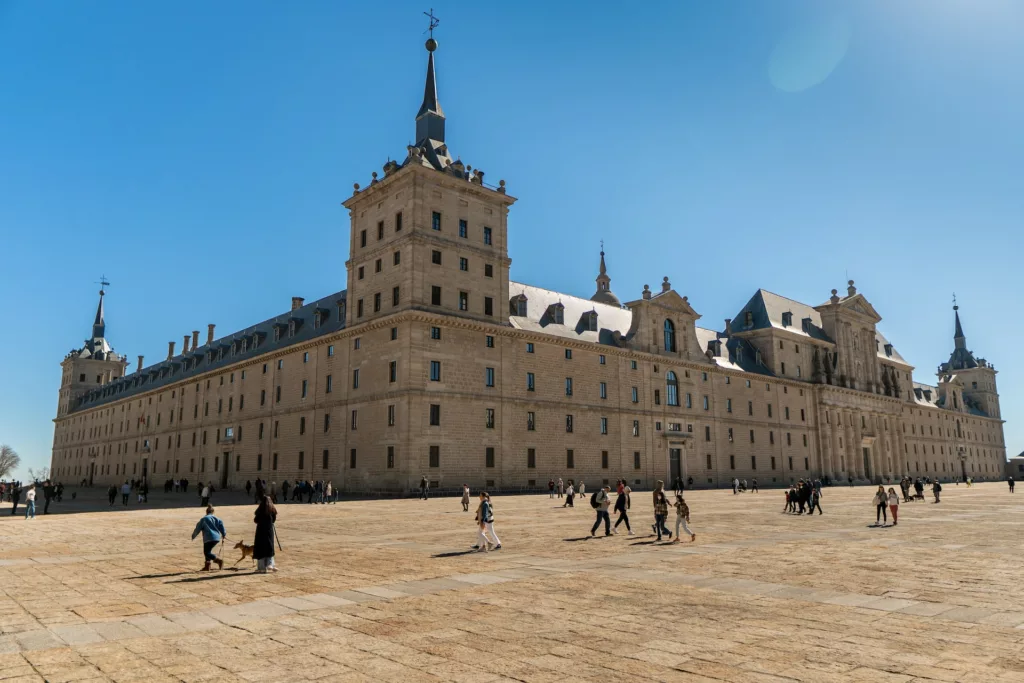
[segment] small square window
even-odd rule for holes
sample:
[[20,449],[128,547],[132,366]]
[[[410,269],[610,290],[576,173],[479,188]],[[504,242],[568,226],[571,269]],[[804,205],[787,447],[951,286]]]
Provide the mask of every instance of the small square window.
[[459,265],[460,271],[467,272],[469,271],[468,264],[468,259],[464,257],[460,257],[459,261]]
[[491,228],[487,227],[483,227],[483,241],[485,245],[492,245],[492,233]]
[[572,350],[570,349],[565,349],[564,351],[565,359],[572,359]]
[[630,366],[631,370],[636,370],[637,368],[637,361],[635,360],[631,360],[630,362]]
[[431,257],[433,264],[440,265],[442,264],[442,252],[438,250],[432,250]]
[[526,352],[531,354],[534,353],[534,344],[528,342],[526,345]]
[[459,238],[467,238],[468,232],[468,228],[467,221],[463,219],[459,219]]
[[441,226],[442,218],[441,213],[434,211],[436,212],[432,212],[432,229],[436,231],[441,231]]
[[400,265],[401,259],[401,252],[396,250],[393,254],[393,265],[397,266]]
[[441,331],[439,327],[431,327],[431,331],[430,335],[431,339],[437,340],[441,340]]
[[398,334],[398,328],[396,327],[392,327],[391,330],[390,335],[390,339],[393,340],[397,340]]
[[490,335],[486,335],[486,345],[489,349],[494,347],[494,337]]
[[490,264],[485,264],[484,269],[484,275],[489,278],[493,277],[493,266]]
[[468,293],[460,290],[459,295],[459,311],[468,311]]

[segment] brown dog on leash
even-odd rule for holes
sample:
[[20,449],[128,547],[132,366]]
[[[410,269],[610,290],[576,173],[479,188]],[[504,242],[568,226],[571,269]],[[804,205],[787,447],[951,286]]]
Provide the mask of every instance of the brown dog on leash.
[[245,544],[244,541],[240,541],[233,547],[236,549],[240,549],[242,553],[241,558],[234,564],[236,565],[248,557],[252,559],[254,563],[255,561],[253,554],[254,546]]

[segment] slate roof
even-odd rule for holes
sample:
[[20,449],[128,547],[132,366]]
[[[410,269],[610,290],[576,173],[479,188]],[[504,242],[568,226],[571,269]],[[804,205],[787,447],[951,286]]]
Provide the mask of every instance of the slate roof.
[[[792,333],[827,342],[835,343],[822,329],[820,314],[812,307],[760,288],[733,319],[730,328],[732,334],[755,329],[764,329],[769,328],[784,329]],[[783,314],[787,312],[792,312],[792,325],[783,325]],[[751,312],[751,325],[746,324],[746,312]],[[802,321],[806,318],[810,318],[810,324],[805,327]]]
[[727,339],[723,338],[719,332],[699,327],[694,327],[699,347],[703,352],[707,352],[709,343],[717,340],[721,342],[721,355],[714,356],[712,360],[720,367],[733,370],[774,377],[774,373],[764,364],[758,362],[760,357],[759,352],[754,346],[744,339],[733,337]]
[[[86,394],[72,407],[72,411],[92,408],[174,383],[243,361],[249,358],[296,345],[337,331],[345,327],[345,322],[339,315],[338,302],[347,299],[344,290],[283,313],[204,345],[137,371]],[[287,335],[290,321],[296,322],[294,336]],[[274,327],[281,328],[280,338],[274,342]],[[241,340],[247,338],[247,351],[241,352]],[[318,311],[321,315],[321,323],[316,327],[314,318]],[[255,348],[252,343],[254,336],[259,336],[259,343]],[[223,358],[218,359],[217,351],[224,348]],[[208,361],[206,353],[213,350],[213,355]],[[229,352],[234,345],[235,353]]]
[[[508,286],[510,299],[524,294],[527,301],[527,317],[517,316],[514,308],[510,310],[510,324],[515,328],[553,335],[565,338],[614,346],[619,345],[620,339],[629,331],[632,321],[632,312],[620,307],[511,281]],[[584,315],[592,311],[597,313],[597,331],[592,331],[585,325]],[[563,307],[563,324],[556,323],[551,314],[551,307],[560,303]]]

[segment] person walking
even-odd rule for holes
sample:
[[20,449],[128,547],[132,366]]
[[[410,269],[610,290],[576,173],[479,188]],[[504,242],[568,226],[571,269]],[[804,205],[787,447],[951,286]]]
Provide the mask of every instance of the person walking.
[[1011,474],[1008,478],[1009,493],[1013,493],[1014,491],[1014,487],[1015,483],[1014,479],[1012,475]]
[[627,529],[628,535],[634,535],[631,529],[628,516],[628,510],[630,507],[630,497],[631,489],[623,481],[623,486],[621,491],[618,495],[615,502],[614,510],[619,515],[612,529],[613,533],[617,533],[618,524],[624,523]]
[[934,503],[940,503],[940,495],[942,488],[939,482],[938,478],[936,478],[933,483],[932,489],[934,497]]
[[424,500],[428,500],[428,487],[429,483],[426,475],[423,475],[421,479],[420,486],[420,499]]
[[557,496],[560,500],[564,494],[564,486],[563,481],[560,477],[557,483]]
[[26,494],[25,507],[26,511],[25,515],[25,519],[35,519],[35,504],[36,492],[35,485],[31,484]]
[[251,490],[252,492],[252,485],[251,480],[247,480],[245,483],[245,487],[246,495],[248,496],[252,495]]
[[592,504],[596,512],[596,519],[591,531],[591,535],[593,538],[603,519],[605,527],[605,536],[612,536],[611,532],[610,517],[608,511],[611,502],[609,494],[610,489],[607,485],[595,492]]
[[109,505],[111,508],[114,504],[117,496],[118,490],[116,486],[112,484],[108,489],[107,493]]
[[898,525],[898,508],[900,503],[900,499],[893,488],[891,486],[888,490],[888,504],[893,520],[893,526]]
[[665,525],[668,513],[668,501],[663,489],[664,485],[664,481],[658,481],[656,490],[654,491],[653,498],[655,519],[654,530],[657,535],[657,540],[661,542],[664,533],[671,540],[672,534]]
[[676,494],[675,508],[676,512],[675,533],[676,537],[674,543],[680,543],[680,525],[691,537],[691,542],[695,542],[695,535],[689,527],[689,508],[684,499],[682,493]]
[[470,489],[468,484],[464,484],[463,487],[461,503],[462,505],[463,511],[468,511],[470,502]]
[[732,487],[734,495],[738,494],[739,486],[739,482],[738,478],[734,478],[732,483]]
[[257,560],[257,573],[277,572],[277,568],[274,564],[275,548],[275,526],[277,514],[276,508],[268,496],[264,495],[255,511],[254,520],[256,527],[253,549],[253,559]]
[[225,527],[222,521],[214,515],[214,510],[213,506],[207,506],[205,516],[200,519],[195,528],[192,535],[193,540],[201,533],[203,537],[203,549],[205,564],[201,571],[209,571],[213,562],[217,563],[219,569],[223,568],[223,561],[216,556],[213,551],[226,535]]
[[[481,552],[486,552],[490,550],[496,550],[501,548],[501,543],[495,532],[493,527],[494,519],[493,507],[488,493],[482,490],[479,495],[480,503],[478,507],[476,518],[479,531],[477,544],[471,547]],[[490,532],[490,538],[487,536]]]
[[201,505],[204,507],[208,506],[210,501],[210,486],[205,484],[201,490]]
[[548,485],[549,491],[549,498],[555,498],[555,483],[553,479],[549,479]]
[[19,482],[13,482],[10,487],[10,500],[12,503],[12,509],[11,514],[12,516],[16,514],[17,508],[20,501],[21,489]]
[[756,478],[752,480],[751,492],[756,493],[759,491],[757,482]]
[[128,502],[131,492],[131,486],[127,479],[121,488],[122,505],[127,507]]
[[566,491],[566,499],[562,507],[574,507],[574,490],[573,481],[569,479],[568,485]]
[[52,483],[48,480],[43,484],[44,506],[43,515],[48,514],[48,509],[52,501],[55,497],[55,489]]
[[577,490],[578,494],[581,498],[585,496],[585,483],[581,479],[578,483]]
[[886,511],[888,504],[888,498],[883,486],[879,485],[877,490],[874,496],[873,501],[876,507],[876,526],[885,526],[887,522],[887,515]]
[[824,514],[820,505],[820,501],[822,493],[820,488],[812,488],[810,495],[808,514],[813,514],[815,507],[818,511],[819,515]]
[[677,475],[673,483],[674,492],[677,496],[683,493],[684,489],[683,482],[681,475]]

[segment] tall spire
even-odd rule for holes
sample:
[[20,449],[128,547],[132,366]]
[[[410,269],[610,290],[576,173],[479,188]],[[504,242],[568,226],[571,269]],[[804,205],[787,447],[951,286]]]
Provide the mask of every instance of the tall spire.
[[591,298],[592,301],[618,306],[621,304],[618,299],[612,292],[610,288],[610,278],[607,273],[605,258],[605,254],[602,240],[601,244],[599,274],[596,279],[597,286],[597,290]]
[[92,338],[95,339],[105,337],[104,304],[105,289],[110,283],[103,277],[101,277],[101,288],[99,292],[99,301],[92,329]]
[[437,49],[438,43],[432,36],[432,31],[439,22],[430,11],[430,28],[431,34],[425,44],[429,55],[428,60],[423,102],[416,116],[416,144],[421,147],[427,139],[443,143],[445,139],[445,119],[443,111],[438,101],[433,53]]
[[[955,327],[954,340],[956,349],[966,349],[966,344],[965,335],[964,335],[958,313],[958,307],[955,303],[953,307],[955,315]],[[955,295],[954,300],[955,302]]]

